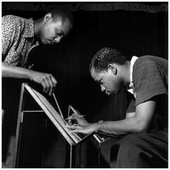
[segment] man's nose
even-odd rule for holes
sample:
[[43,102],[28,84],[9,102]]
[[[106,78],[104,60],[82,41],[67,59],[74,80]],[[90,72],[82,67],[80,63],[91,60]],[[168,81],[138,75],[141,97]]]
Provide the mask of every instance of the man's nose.
[[101,86],[101,90],[102,92],[106,89],[105,88],[102,84]]
[[63,36],[57,36],[59,37],[55,38],[55,43],[59,43],[61,41],[62,37]]

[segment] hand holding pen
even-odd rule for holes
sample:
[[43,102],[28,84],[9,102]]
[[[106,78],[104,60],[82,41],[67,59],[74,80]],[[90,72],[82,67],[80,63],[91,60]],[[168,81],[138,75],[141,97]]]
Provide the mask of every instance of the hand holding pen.
[[[74,112],[72,115],[65,119],[66,120],[69,122],[72,122],[72,121],[75,122],[76,120],[76,124],[80,126],[84,126],[88,124],[88,123],[84,117],[85,115],[78,114],[77,112]],[[70,124],[72,123],[68,123]]]

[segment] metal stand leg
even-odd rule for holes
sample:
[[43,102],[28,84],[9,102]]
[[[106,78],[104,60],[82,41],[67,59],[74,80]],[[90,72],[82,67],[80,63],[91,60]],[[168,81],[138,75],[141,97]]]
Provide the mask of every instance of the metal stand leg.
[[72,149],[73,149],[71,145],[70,148],[70,168],[72,168],[72,155],[73,157],[72,153]]
[[70,144],[70,168],[75,168],[75,146],[71,146]]
[[100,151],[101,151],[100,147],[101,149],[101,143],[99,143],[98,154],[98,165],[100,168],[101,155]]
[[32,110],[24,111],[24,103],[25,95],[24,97],[25,87],[25,83],[23,83],[21,89],[20,100],[19,107],[18,116],[17,125],[16,132],[15,145],[14,158],[13,167],[18,168],[19,160],[20,146],[21,138],[22,130],[23,122],[23,118],[25,113],[38,112],[43,112],[43,110]]
[[22,84],[21,91],[20,100],[19,107],[18,116],[17,125],[16,134],[15,147],[14,158],[13,167],[15,167],[15,169],[18,165],[18,158],[17,160],[18,154],[18,148],[19,140],[21,129],[20,125],[21,126],[22,113],[24,102],[24,84]]

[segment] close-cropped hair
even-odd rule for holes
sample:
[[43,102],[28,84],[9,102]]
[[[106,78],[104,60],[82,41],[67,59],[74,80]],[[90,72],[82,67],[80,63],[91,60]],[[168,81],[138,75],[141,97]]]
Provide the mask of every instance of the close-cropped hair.
[[120,52],[115,49],[113,49],[109,47],[104,47],[106,48],[103,48],[96,53],[92,59],[90,65],[89,69],[93,68],[92,67],[98,72],[103,71],[107,71],[108,69],[109,64],[113,64],[114,63],[122,65],[125,64],[125,63],[127,60],[126,56],[122,55],[121,52]]
[[56,19],[61,18],[64,23],[67,19],[70,21],[70,22],[73,28],[74,22],[74,18],[71,12],[67,7],[60,5],[56,5],[56,6],[50,9],[47,13],[51,13],[53,18]]

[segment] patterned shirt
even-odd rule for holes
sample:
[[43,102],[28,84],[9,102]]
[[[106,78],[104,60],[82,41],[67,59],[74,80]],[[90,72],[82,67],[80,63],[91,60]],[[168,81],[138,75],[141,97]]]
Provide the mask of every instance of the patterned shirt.
[[33,44],[34,38],[34,23],[32,18],[28,19],[23,18],[16,16],[11,15],[7,15],[2,17],[2,58],[3,62],[9,65],[16,66],[25,67],[27,60],[28,54]]

